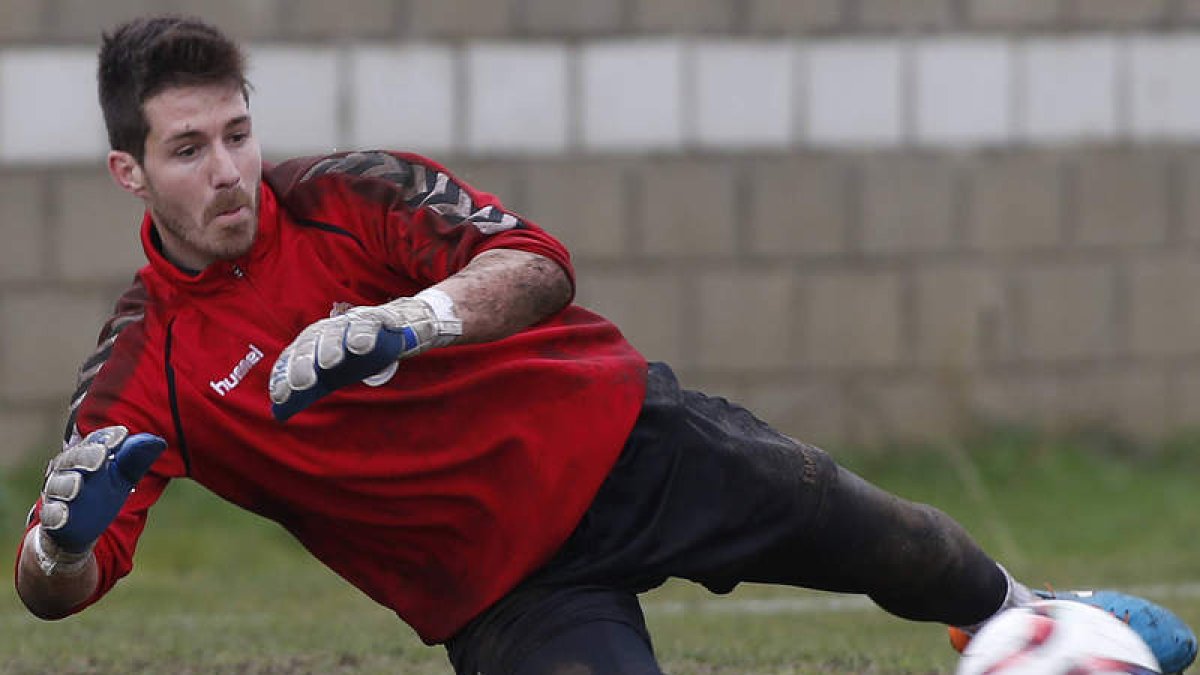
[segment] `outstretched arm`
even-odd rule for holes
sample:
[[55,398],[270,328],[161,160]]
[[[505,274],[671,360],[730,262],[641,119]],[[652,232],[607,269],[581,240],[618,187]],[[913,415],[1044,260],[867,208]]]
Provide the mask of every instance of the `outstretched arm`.
[[411,297],[402,297],[382,305],[354,308],[340,316],[324,319],[307,327],[281,352],[272,369],[269,388],[274,416],[283,422],[332,391],[394,368],[397,362],[436,347],[500,340],[557,312],[569,302],[573,290],[569,276],[556,262],[534,253],[512,249],[492,249],[475,256],[462,270]]
[[93,554],[89,550],[83,558],[72,563],[60,564],[47,572],[40,561],[51,560],[56,554],[47,552],[46,536],[39,525],[30,530],[25,537],[18,566],[16,587],[20,598],[31,613],[41,619],[54,620],[66,617],[95,592],[99,581],[98,565]]
[[480,343],[501,339],[546,318],[563,308],[571,298],[572,286],[567,274],[559,265],[544,256],[512,249],[493,249],[480,254],[459,272],[432,287],[446,294],[453,303],[453,311],[461,322],[462,335],[453,340],[454,344]]
[[19,596],[33,614],[45,620],[66,617],[96,592],[100,580],[99,569],[93,550],[96,542],[117,516],[134,488],[167,446],[162,438],[149,434],[130,435],[124,426],[112,426],[100,429],[68,446],[52,460],[42,491],[38,522],[25,536],[18,563],[16,584]]

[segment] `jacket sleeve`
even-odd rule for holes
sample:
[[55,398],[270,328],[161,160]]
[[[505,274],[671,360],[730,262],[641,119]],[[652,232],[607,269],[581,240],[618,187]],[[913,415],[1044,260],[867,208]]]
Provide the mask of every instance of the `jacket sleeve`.
[[475,256],[487,250],[501,248],[528,251],[554,260],[574,283],[574,274],[567,248],[539,226],[505,208],[496,196],[475,189],[435,161],[415,154],[375,151],[337,154],[306,162],[298,169],[291,161],[276,170],[275,185],[286,181],[293,195],[292,203],[310,203],[316,193],[327,208],[345,208],[336,220],[351,224],[373,254],[381,256],[398,272],[424,286],[439,282],[463,268]]
[[[153,469],[142,478],[116,518],[96,543],[94,550],[99,572],[99,580],[95,592],[82,603],[73,609],[71,613],[77,613],[93,604],[110,591],[118,581],[132,570],[134,550],[146,523],[149,508],[159,499],[170,479],[160,471]],[[18,569],[24,543],[24,535],[38,523],[38,514],[41,504],[40,498],[32,509],[17,552]]]
[[[78,612],[106,594],[119,579],[131,571],[133,554],[145,524],[148,511],[161,495],[172,477],[185,475],[186,469],[182,457],[174,445],[171,426],[162,421],[170,418],[169,410],[163,410],[165,398],[160,376],[162,351],[156,347],[145,324],[145,293],[138,281],[121,296],[112,316],[103,327],[95,351],[82,364],[70,406],[64,446],[97,429],[118,424],[126,426],[131,433],[148,432],[163,436],[168,442],[168,448],[139,482],[114,521],[101,536],[94,549],[99,569],[99,582],[96,592],[73,611]],[[37,525],[40,499],[30,511],[25,532]],[[22,553],[18,546],[17,561]]]

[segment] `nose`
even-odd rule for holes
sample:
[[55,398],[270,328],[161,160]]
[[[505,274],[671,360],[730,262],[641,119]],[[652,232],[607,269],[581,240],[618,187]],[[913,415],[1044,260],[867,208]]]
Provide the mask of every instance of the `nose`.
[[210,155],[211,163],[210,169],[213,186],[218,189],[227,189],[236,185],[240,180],[240,174],[230,149],[221,144],[214,144],[213,151]]

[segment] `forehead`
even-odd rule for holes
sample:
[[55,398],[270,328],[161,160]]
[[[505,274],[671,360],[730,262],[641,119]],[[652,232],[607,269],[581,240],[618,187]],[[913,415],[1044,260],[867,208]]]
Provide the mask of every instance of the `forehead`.
[[149,137],[161,139],[185,132],[217,132],[231,121],[248,115],[248,108],[241,88],[235,85],[194,85],[170,87],[146,99],[143,105],[145,116],[149,126]]

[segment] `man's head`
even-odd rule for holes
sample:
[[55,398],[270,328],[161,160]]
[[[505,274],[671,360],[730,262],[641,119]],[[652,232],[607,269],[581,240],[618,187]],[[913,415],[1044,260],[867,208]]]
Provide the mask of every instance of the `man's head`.
[[238,45],[211,26],[193,19],[160,17],[134,20],[105,35],[99,55],[99,94],[111,145],[107,168],[121,187],[143,199],[151,213],[168,258],[185,267],[199,270],[213,261],[238,257],[250,249],[257,231],[257,203],[262,154],[251,131],[244,57]]

